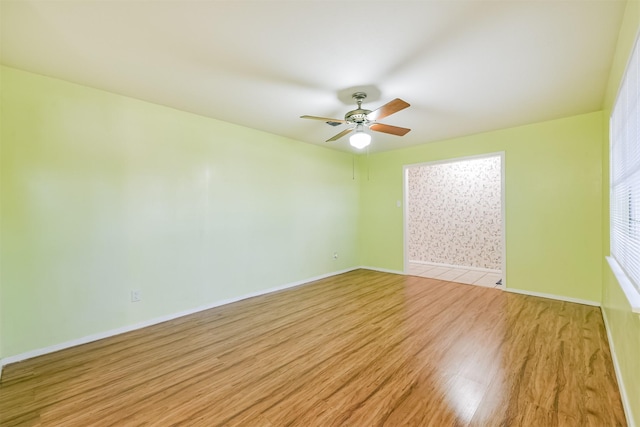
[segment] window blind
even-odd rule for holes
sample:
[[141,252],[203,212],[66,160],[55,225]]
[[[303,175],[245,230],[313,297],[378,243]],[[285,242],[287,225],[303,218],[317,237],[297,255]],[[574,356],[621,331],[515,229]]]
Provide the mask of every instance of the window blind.
[[640,61],[637,39],[610,118],[610,179],[611,253],[638,292],[640,292],[640,120],[639,116],[640,80]]

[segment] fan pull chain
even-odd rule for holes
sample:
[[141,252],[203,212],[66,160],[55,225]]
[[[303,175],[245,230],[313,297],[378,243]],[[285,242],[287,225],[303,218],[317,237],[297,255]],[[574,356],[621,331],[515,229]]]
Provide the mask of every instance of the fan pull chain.
[[355,180],[355,154],[352,154],[352,180]]
[[369,146],[367,146],[367,180],[370,181],[370,166],[369,155],[370,151],[369,150]]

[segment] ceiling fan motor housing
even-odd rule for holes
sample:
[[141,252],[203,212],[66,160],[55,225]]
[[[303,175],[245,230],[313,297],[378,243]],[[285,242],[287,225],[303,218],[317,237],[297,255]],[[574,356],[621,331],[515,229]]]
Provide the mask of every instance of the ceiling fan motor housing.
[[349,112],[345,115],[345,121],[356,124],[362,124],[367,122],[367,115],[372,112],[369,110],[361,109],[357,109]]
[[355,92],[352,96],[353,99],[356,100],[358,108],[354,110],[348,112],[345,116],[345,121],[354,124],[366,124],[368,121],[367,116],[372,110],[361,109],[361,105],[363,101],[367,96],[365,92]]

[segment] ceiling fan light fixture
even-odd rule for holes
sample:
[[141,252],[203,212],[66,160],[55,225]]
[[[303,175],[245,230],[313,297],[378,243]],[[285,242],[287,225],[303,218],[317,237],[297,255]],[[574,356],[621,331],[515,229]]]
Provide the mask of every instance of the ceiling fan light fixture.
[[349,139],[350,145],[358,149],[362,149],[366,147],[370,144],[371,140],[371,136],[363,131],[362,125],[358,125],[353,135]]

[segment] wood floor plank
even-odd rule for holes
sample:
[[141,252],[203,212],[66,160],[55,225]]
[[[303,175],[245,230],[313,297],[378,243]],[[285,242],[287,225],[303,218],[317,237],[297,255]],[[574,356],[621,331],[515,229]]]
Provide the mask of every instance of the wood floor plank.
[[0,387],[0,426],[136,426],[140,425],[238,426],[466,426],[508,425],[529,426],[625,426],[625,421],[601,314],[599,308],[520,295],[433,279],[358,270],[298,287],[237,302],[5,367]]

